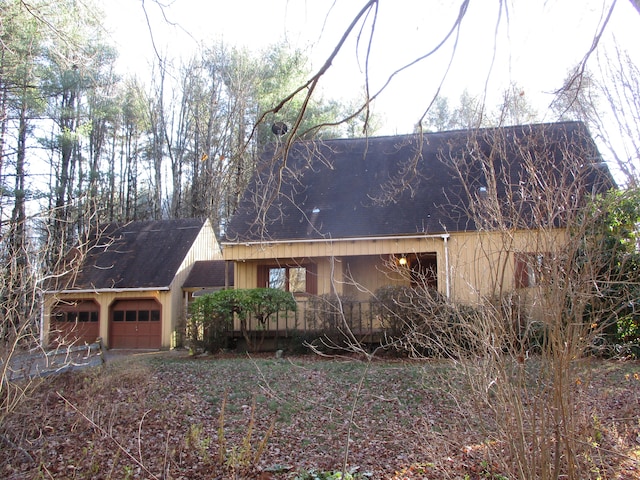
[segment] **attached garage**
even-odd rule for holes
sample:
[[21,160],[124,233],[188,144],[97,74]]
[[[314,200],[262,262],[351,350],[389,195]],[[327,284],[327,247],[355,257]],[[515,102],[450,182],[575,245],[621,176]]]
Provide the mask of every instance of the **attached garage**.
[[[64,270],[46,283],[42,325],[42,340],[44,344],[54,342],[53,330],[70,333],[93,342],[99,336],[107,348],[132,349],[152,349],[171,348],[179,345],[186,313],[184,303],[182,285],[196,262],[221,260],[221,253],[210,221],[206,219],[173,219],[104,224],[92,229],[86,239],[68,255],[64,262]],[[73,299],[88,302],[84,306],[91,306],[88,313],[75,313],[68,308],[75,303]],[[57,304],[70,304],[55,310]]]
[[110,313],[110,348],[131,349],[160,349],[162,342],[162,309],[160,303],[153,299],[141,299],[139,300],[121,300],[114,303]]
[[95,342],[100,335],[99,328],[99,304],[92,300],[80,300],[68,299],[70,300],[60,301],[56,303],[52,310],[52,319],[50,333],[50,340],[52,344],[59,345],[82,344],[89,344]]

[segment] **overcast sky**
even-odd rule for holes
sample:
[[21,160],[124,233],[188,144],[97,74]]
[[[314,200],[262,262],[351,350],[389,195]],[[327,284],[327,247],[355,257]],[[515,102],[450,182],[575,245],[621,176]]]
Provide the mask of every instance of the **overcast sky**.
[[[613,0],[530,0],[506,1],[507,9],[500,11],[500,0],[472,0],[463,22],[456,56],[442,92],[455,102],[464,89],[479,95],[487,84],[490,95],[495,95],[513,82],[518,83],[530,100],[542,111],[550,100],[549,93],[560,87],[570,68],[576,64],[588,50]],[[321,66],[365,0],[174,0],[164,9],[165,21],[156,3],[145,0],[156,47],[177,57],[193,51],[198,43],[223,39],[227,44],[242,45],[258,52],[277,42],[284,41],[305,51],[315,70]],[[394,70],[433,49],[442,39],[457,17],[461,0],[381,0],[370,65],[371,91],[376,91]],[[376,113],[383,118],[384,133],[409,133],[427,105],[444,73],[453,45],[451,40],[438,54],[396,78],[388,92],[376,103]],[[120,51],[122,69],[145,77],[154,54],[141,0],[103,0],[109,28]],[[354,39],[339,56],[323,83],[328,96],[348,99],[359,95],[363,86],[364,41],[358,46]],[[640,58],[640,17],[627,0],[618,0],[606,34],[602,40],[603,46],[611,46],[615,40]],[[496,27],[500,14],[501,18],[496,37]]]

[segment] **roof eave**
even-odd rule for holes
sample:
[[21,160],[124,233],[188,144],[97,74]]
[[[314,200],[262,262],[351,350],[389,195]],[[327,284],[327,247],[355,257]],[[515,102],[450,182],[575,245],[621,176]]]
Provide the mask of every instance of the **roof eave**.
[[169,291],[171,287],[165,286],[154,286],[152,287],[145,287],[123,288],[101,288],[79,289],[50,290],[45,291],[45,293],[50,294],[70,294],[93,293],[114,293],[137,292],[160,291]]
[[450,234],[446,232],[434,234],[423,233],[425,234],[400,234],[376,236],[349,237],[335,238],[292,239],[288,239],[248,241],[221,242],[221,246],[237,246],[235,245],[249,246],[271,244],[315,243],[351,242],[360,241],[374,241],[394,239],[411,239],[440,238],[445,239],[450,237]]

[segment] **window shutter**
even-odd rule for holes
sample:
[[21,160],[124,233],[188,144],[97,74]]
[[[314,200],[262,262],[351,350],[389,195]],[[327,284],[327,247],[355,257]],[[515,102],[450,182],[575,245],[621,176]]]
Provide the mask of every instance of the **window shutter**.
[[313,263],[308,263],[310,264],[305,265],[306,269],[306,287],[307,293],[315,295],[318,293],[317,270],[317,265]]
[[527,256],[523,254],[516,253],[514,261],[515,263],[514,267],[515,275],[515,288],[525,288],[529,287],[529,282],[528,267]]
[[268,287],[268,273],[269,269],[268,266],[263,265],[259,265],[257,268],[257,288],[264,288]]

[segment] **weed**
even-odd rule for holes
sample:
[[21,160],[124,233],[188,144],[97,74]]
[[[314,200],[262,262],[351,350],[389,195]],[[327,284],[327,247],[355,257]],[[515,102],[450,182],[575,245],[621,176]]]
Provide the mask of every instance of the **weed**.
[[123,469],[124,476],[124,480],[131,480],[134,476],[134,472],[135,474],[133,467],[129,466],[125,466]]
[[495,480],[510,480],[505,476],[498,473],[494,473],[493,471],[496,467],[491,465],[484,459],[480,464],[481,468],[479,474],[480,478],[484,479]]
[[241,472],[250,470],[256,467],[265,449],[271,435],[274,429],[277,416],[277,412],[272,419],[269,428],[261,439],[254,439],[253,436],[255,426],[256,398],[254,396],[250,410],[250,416],[246,431],[240,443],[236,445],[228,446],[225,434],[225,415],[227,407],[227,394],[226,391],[221,404],[218,425],[218,463],[232,472]]
[[209,458],[208,451],[211,444],[211,440],[210,437],[203,436],[203,427],[199,424],[194,424],[189,427],[185,442],[187,448],[194,450],[203,461],[208,462]]
[[371,474],[365,473],[357,473],[357,467],[350,472],[332,471],[319,471],[317,470],[303,471],[295,476],[294,480],[359,480],[367,478],[371,478]]
[[602,442],[603,438],[602,426],[600,421],[597,415],[593,415],[593,438],[596,443],[595,447],[596,446]]

